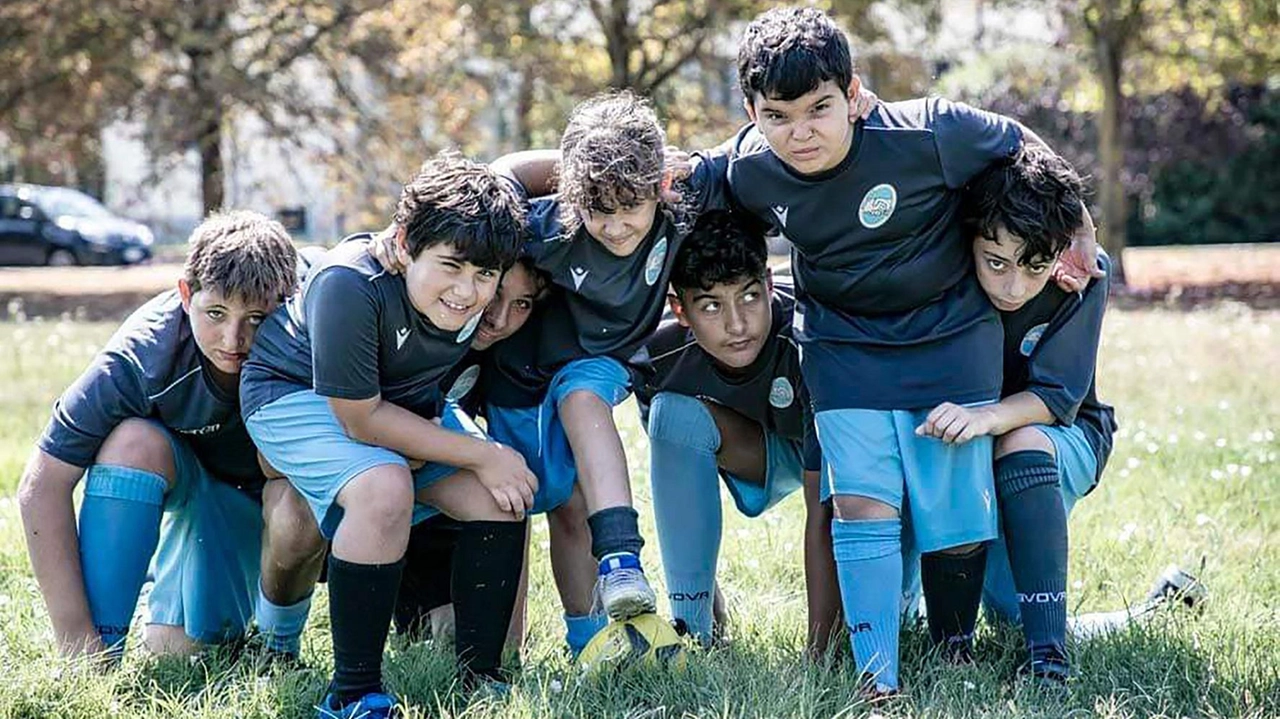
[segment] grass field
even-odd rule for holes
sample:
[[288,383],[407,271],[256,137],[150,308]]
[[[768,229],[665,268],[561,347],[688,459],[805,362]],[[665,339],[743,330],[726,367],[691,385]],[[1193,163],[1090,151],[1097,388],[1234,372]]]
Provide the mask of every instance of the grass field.
[[[1157,310],[1113,312],[1107,320],[1100,371],[1101,395],[1118,407],[1122,431],[1103,483],[1072,516],[1071,603],[1076,610],[1115,609],[1142,596],[1159,569],[1170,561],[1197,568],[1203,556],[1211,598],[1202,617],[1166,612],[1130,630],[1075,647],[1076,677],[1066,698],[1046,697],[1011,680],[1020,639],[1014,632],[983,629],[978,666],[953,669],[926,656],[919,635],[908,635],[904,652],[905,697],[872,708],[855,702],[853,671],[846,665],[812,666],[801,661],[804,614],[800,552],[801,502],[793,497],[765,518],[748,522],[728,511],[720,574],[735,618],[731,649],[695,657],[683,677],[639,674],[603,684],[579,683],[560,651],[560,619],[545,554],[546,524],[536,522],[529,638],[516,691],[507,699],[470,702],[451,687],[451,653],[425,645],[387,649],[391,688],[409,699],[413,717],[734,717],[767,716],[1017,717],[1280,716],[1280,430],[1280,314],[1227,305],[1191,313]],[[308,670],[262,677],[217,655],[200,662],[157,661],[133,652],[122,670],[105,677],[59,660],[27,561],[13,492],[23,463],[55,397],[110,334],[111,325],[27,321],[0,326],[0,717],[306,717],[325,685],[330,659],[323,589],[304,642]],[[619,410],[642,516],[648,518],[647,451],[632,404]],[[645,559],[653,578],[662,577],[650,521]]]

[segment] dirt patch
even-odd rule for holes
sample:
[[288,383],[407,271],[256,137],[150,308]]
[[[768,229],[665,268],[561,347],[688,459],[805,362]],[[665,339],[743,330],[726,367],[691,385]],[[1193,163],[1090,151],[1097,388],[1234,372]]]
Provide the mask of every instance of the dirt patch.
[[[1125,251],[1126,286],[1114,290],[1116,305],[1123,307],[1166,306],[1185,309],[1225,300],[1242,302],[1256,308],[1280,308],[1280,243],[1274,244],[1189,247],[1132,248]],[[174,287],[181,274],[181,263],[159,263],[125,268],[97,267],[51,268],[0,268],[0,319],[17,315],[55,317],[66,315],[87,320],[119,320],[158,292]]]

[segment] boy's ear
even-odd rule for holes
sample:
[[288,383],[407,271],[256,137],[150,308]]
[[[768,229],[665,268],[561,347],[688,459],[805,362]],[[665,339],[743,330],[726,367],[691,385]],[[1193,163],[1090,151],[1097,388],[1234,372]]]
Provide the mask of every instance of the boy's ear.
[[179,278],[177,285],[183,308],[189,315],[193,292],[189,284],[185,278]]
[[848,88],[847,89],[847,96],[850,101],[856,101],[856,100],[861,89],[861,82],[860,78],[857,74],[851,75],[851,80]]
[[767,293],[771,298],[774,288],[774,281],[772,268],[766,265],[765,272],[765,280],[764,285]]
[[667,294],[668,304],[672,312],[681,326],[688,328],[689,324],[685,315],[684,308],[677,291],[673,290]]
[[744,97],[743,102],[743,106],[750,121],[754,123],[757,122],[756,114],[751,97]]

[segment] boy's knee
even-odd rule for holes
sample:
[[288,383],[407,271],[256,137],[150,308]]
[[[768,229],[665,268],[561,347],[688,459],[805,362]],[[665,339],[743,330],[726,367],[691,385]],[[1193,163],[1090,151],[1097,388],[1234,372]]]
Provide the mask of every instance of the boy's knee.
[[393,465],[384,465],[365,472],[352,479],[341,491],[338,499],[345,512],[344,522],[355,519],[363,523],[368,531],[380,534],[407,534],[411,521],[414,499],[411,475],[405,467]]
[[270,555],[273,562],[280,566],[290,567],[306,564],[318,558],[324,553],[326,546],[310,508],[301,495],[283,480],[270,480],[263,491],[263,511]]
[[131,418],[123,421],[112,430],[103,443],[95,459],[96,464],[116,465],[147,471],[164,477],[169,488],[173,487],[176,477],[176,470],[172,447],[166,431],[150,421]]
[[701,400],[681,394],[664,392],[656,394],[649,407],[648,432],[650,439],[660,439],[696,449],[715,452],[719,449],[720,436],[711,413]]
[[868,497],[853,495],[836,494],[832,498],[835,517],[845,520],[861,520],[894,519],[899,517],[899,511],[891,505]]
[[1043,451],[1055,456],[1055,449],[1053,443],[1045,433],[1036,425],[1030,425],[1015,429],[994,439],[994,457],[998,459],[1018,451]]
[[574,538],[585,538],[589,543],[590,539],[590,531],[587,521],[588,511],[580,493],[575,491],[574,495],[569,501],[547,514],[549,531],[555,534],[557,538],[569,539]]

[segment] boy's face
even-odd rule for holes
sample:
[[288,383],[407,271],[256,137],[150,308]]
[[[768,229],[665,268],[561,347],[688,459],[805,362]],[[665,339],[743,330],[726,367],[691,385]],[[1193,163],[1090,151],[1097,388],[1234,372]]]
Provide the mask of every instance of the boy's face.
[[483,268],[466,261],[454,245],[449,243],[440,243],[423,249],[409,263],[404,274],[407,289],[412,305],[434,325],[445,332],[461,330],[471,318],[486,307],[497,291],[500,271],[492,268]]
[[845,158],[849,150],[853,134],[853,127],[849,120],[850,98],[856,96],[860,86],[860,80],[855,76],[849,88],[843,90],[832,80],[824,81],[815,89],[795,99],[787,101],[768,98],[758,93],[744,101],[748,116],[756,123],[773,152],[787,165],[802,174],[816,174],[835,167]]
[[721,365],[735,369],[746,367],[756,360],[768,338],[772,320],[771,302],[772,284],[771,274],[766,272],[765,276],[718,284],[707,290],[697,288],[681,290],[670,297],[670,305],[680,324],[691,329],[698,344]]
[[497,342],[509,337],[521,328],[529,318],[539,293],[538,283],[532,272],[522,264],[518,263],[504,274],[495,297],[485,310],[471,346],[475,350],[484,351]]
[[250,302],[237,295],[228,296],[216,288],[203,288],[195,292],[183,278],[178,284],[183,307],[189,318],[194,339],[201,352],[215,369],[224,375],[237,376],[246,360],[258,327],[276,307],[279,302]]
[[616,208],[612,213],[594,210],[580,210],[583,224],[589,235],[596,240],[615,256],[626,257],[635,252],[653,227],[658,207],[658,199],[643,200],[633,206]]
[[973,240],[973,251],[977,275],[982,287],[995,307],[1002,312],[1016,311],[1042,291],[1051,277],[1054,258],[1038,257],[1023,265],[1018,264],[1024,242],[1001,226],[996,233],[996,241],[989,240],[979,235]]

